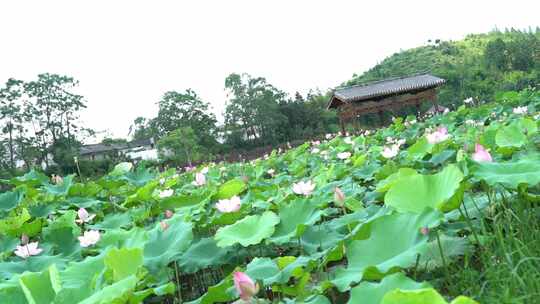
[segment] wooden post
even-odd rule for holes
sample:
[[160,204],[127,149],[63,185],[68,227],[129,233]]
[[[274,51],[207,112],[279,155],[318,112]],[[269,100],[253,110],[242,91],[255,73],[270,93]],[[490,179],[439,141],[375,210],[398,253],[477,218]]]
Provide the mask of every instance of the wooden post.
[[344,114],[340,113],[340,118],[341,132],[344,137],[345,135],[345,119],[344,121],[343,115]]
[[420,102],[419,100],[416,104],[415,102],[416,114],[417,120],[420,120],[421,111]]
[[439,111],[437,99],[437,95],[435,94],[434,93],[431,97],[431,100],[435,110],[435,114],[439,114]]

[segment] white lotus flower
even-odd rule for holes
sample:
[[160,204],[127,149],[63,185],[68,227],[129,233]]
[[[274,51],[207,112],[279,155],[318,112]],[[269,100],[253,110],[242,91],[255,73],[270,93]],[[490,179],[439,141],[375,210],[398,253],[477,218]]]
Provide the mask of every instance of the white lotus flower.
[[464,102],[462,103],[469,104],[473,102],[473,99],[474,98],[470,97],[468,98],[462,101]]
[[38,242],[31,242],[25,245],[17,246],[14,252],[14,254],[24,259],[28,258],[28,257],[37,255],[41,253],[42,249],[38,247]]
[[513,109],[513,113],[516,114],[527,114],[528,110],[529,109],[525,106],[521,106],[523,107],[517,107]]
[[239,210],[241,206],[241,199],[237,196],[233,196],[232,198],[219,200],[217,204],[216,202],[216,207],[220,212],[224,213],[228,213],[235,212]]
[[326,139],[330,139],[334,136],[333,135],[329,133],[330,134],[326,134],[325,137]]
[[390,146],[385,146],[382,151],[381,154],[384,158],[392,158],[399,154],[399,146],[397,145],[392,145]]
[[313,148],[311,151],[311,153],[316,154],[320,152],[320,149],[318,148]]
[[304,182],[305,181],[300,181],[300,182],[293,184],[292,188],[293,192],[299,195],[302,195],[307,196],[311,195],[315,187],[315,184],[310,181]]
[[267,170],[267,173],[270,175],[274,175],[275,174],[275,170],[274,169],[271,169]]
[[91,246],[95,244],[99,241],[100,237],[100,235],[99,231],[95,230],[88,230],[90,231],[85,231],[83,235],[78,237],[80,244],[81,247],[87,247]]
[[201,171],[202,174],[207,174],[209,170],[209,168],[208,167],[204,167]]
[[171,189],[167,189],[159,192],[159,197],[162,198],[166,198],[172,196],[174,192],[175,191]]
[[88,213],[86,209],[85,208],[81,208],[77,211],[78,217],[80,219],[76,219],[76,223],[78,223],[80,224],[89,222],[97,215]]
[[204,174],[199,172],[195,174],[195,179],[192,183],[193,185],[198,186],[202,186],[206,184],[206,178]]
[[342,153],[338,153],[337,156],[339,159],[343,160],[348,159],[351,155],[351,153],[349,152],[340,152]]

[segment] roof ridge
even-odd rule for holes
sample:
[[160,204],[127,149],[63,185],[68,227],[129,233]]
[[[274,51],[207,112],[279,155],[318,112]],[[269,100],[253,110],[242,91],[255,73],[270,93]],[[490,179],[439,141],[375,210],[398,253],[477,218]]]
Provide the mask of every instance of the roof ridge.
[[427,75],[435,77],[438,77],[430,74],[428,70],[424,72],[419,72],[414,74],[401,76],[392,77],[379,80],[370,81],[363,83],[350,86],[340,86],[335,88],[334,91],[338,90],[339,89],[344,89],[360,87],[368,86],[379,83],[408,78],[412,78],[414,77]]

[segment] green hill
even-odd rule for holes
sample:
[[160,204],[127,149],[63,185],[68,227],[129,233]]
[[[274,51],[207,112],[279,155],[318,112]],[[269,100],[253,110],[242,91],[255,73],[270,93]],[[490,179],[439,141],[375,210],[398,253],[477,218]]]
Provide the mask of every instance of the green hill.
[[355,75],[343,85],[354,85],[376,80],[407,75],[424,72],[429,72],[447,80],[446,85],[440,90],[439,101],[446,106],[459,105],[464,98],[472,97],[482,100],[489,100],[497,91],[520,90],[529,86],[537,86],[540,82],[540,28],[528,31],[508,30],[504,32],[496,31],[486,34],[478,34],[468,35],[465,39],[457,41],[439,41],[431,42],[427,45],[402,51],[394,54],[361,75]]

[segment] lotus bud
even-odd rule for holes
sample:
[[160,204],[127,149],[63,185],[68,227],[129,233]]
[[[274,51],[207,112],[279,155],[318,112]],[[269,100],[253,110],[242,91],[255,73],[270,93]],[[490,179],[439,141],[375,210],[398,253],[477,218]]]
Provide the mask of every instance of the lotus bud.
[[27,245],[29,242],[29,238],[26,234],[22,234],[21,239],[21,244],[23,245]]
[[340,205],[342,205],[344,203],[345,199],[345,195],[339,187],[336,187],[334,190],[334,201]]
[[233,276],[234,285],[242,300],[246,301],[250,301],[252,297],[258,293],[259,289],[258,284],[254,283],[252,279],[249,276],[242,272],[235,272]]
[[170,210],[166,210],[165,213],[165,217],[167,218],[171,218],[174,214],[174,212]]
[[429,229],[428,227],[421,227],[420,230],[421,234],[424,235],[428,235],[430,230]]
[[169,224],[164,221],[162,221],[161,220],[160,225],[163,231],[165,231],[169,228]]

